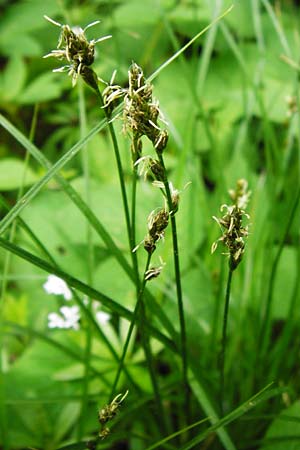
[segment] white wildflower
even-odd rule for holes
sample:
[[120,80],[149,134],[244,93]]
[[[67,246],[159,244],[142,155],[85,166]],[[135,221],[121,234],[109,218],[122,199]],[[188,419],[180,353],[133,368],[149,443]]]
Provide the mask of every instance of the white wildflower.
[[48,294],[61,295],[66,299],[64,300],[71,300],[72,298],[72,293],[71,291],[65,282],[65,281],[58,277],[54,275],[49,275],[47,280],[43,285],[43,286],[45,290]]
[[99,325],[104,325],[109,321],[111,317],[110,314],[107,313],[102,311],[97,311],[95,315],[96,315],[96,319]]
[[50,313],[48,316],[48,328],[58,328],[67,329],[72,328],[78,331],[79,327],[79,322],[80,318],[79,307],[75,305],[70,307],[64,306],[60,308],[60,314],[54,313]]

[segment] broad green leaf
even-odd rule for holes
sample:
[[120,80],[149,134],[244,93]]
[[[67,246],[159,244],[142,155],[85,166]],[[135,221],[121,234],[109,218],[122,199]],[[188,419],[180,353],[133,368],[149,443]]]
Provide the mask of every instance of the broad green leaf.
[[125,2],[118,7],[115,14],[115,22],[122,28],[127,27],[138,26],[155,23],[159,18],[159,9],[153,5],[152,1],[146,0],[142,3],[138,0],[130,0],[132,1]]
[[2,101],[8,101],[13,100],[18,102],[18,96],[22,89],[25,82],[27,69],[24,62],[22,58],[18,56],[13,56],[9,61],[4,70],[2,80],[0,87],[2,94]]
[[54,426],[54,430],[53,441],[59,443],[69,430],[77,422],[80,415],[80,402],[72,403],[72,402],[67,404],[62,408],[60,413],[58,416]]
[[45,24],[44,14],[48,14],[50,15],[58,13],[60,8],[55,0],[45,0],[42,2],[35,0],[25,1],[27,0],[21,0],[21,1],[14,3],[7,8],[1,18],[0,24],[1,26],[1,32],[6,34],[10,33],[12,38],[13,36],[17,42],[19,39],[18,32],[23,31],[29,32],[35,29],[42,28]]
[[14,55],[24,56],[29,57],[39,57],[42,53],[42,49],[40,43],[35,39],[29,35],[22,32],[13,32],[12,35],[15,36],[15,33],[18,33],[18,39],[12,38],[11,34],[0,34],[0,47],[1,53],[9,57],[13,54]]
[[33,104],[39,102],[51,100],[56,98],[60,96],[61,92],[61,88],[58,81],[57,74],[51,72],[47,72],[39,76],[32,81],[24,90],[18,99],[20,104]]
[[265,441],[260,449],[261,450],[298,450],[300,443],[300,401],[297,401],[290,406],[282,411],[274,420],[269,427],[264,437],[263,442]]
[[[26,186],[31,185],[37,181],[40,177],[29,167],[26,167],[24,162],[15,158],[4,158],[0,160],[0,190],[7,191],[17,189],[21,186]],[[25,172],[25,177],[23,180],[24,174]]]

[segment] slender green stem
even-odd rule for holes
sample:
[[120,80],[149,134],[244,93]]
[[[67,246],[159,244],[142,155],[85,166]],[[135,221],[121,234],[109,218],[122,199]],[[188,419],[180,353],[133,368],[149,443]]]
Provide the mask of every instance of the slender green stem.
[[225,358],[226,354],[227,332],[228,315],[230,298],[231,285],[233,270],[229,267],[228,277],[227,282],[225,300],[223,319],[222,335],[221,348],[219,363],[220,371],[220,405],[221,415],[224,411],[223,407],[224,397],[225,373]]
[[187,344],[186,329],[184,313],[184,307],[183,303],[181,281],[180,268],[179,253],[176,220],[173,210],[172,198],[163,157],[161,153],[158,153],[158,157],[161,165],[164,171],[164,184],[167,200],[171,223],[174,265],[177,299],[178,312],[180,325],[181,351],[182,360],[183,382],[185,393],[185,405],[187,418],[189,413],[189,388],[187,372],[188,368],[187,349]]
[[147,315],[146,306],[144,302],[143,296],[141,296],[140,305],[138,312],[138,316],[139,330],[147,364],[150,377],[153,389],[157,411],[157,417],[159,420],[159,425],[163,434],[167,434],[167,423],[163,406],[156,374],[155,371],[153,361],[153,356],[148,332],[144,325],[147,321]]
[[137,298],[138,300],[140,289],[140,284],[138,264],[137,252],[132,250],[136,247],[136,204],[137,184],[138,176],[137,172],[137,168],[134,164],[133,168],[132,187],[131,215],[131,227],[130,242],[132,258],[134,272],[136,277],[136,284]]
[[[131,221],[130,219],[128,203],[122,165],[118,144],[113,126],[109,116],[105,108],[104,109],[108,121],[108,125],[113,144],[116,159],[123,202],[128,237],[129,241],[130,251],[132,258],[133,267],[136,279],[137,301],[135,309],[137,312],[137,316],[140,315],[140,331],[152,383],[157,404],[160,411],[163,412],[162,404],[159,392],[158,385],[153,367],[151,349],[149,338],[146,334],[146,330],[144,326],[146,319],[146,311],[142,299],[145,287],[145,281],[143,281],[141,288],[138,271],[138,262],[136,252],[131,251],[135,248],[136,241],[135,232],[136,196],[137,176],[137,168],[134,166],[132,190],[132,198]],[[134,319],[131,323],[123,351],[123,354],[121,360],[113,386],[112,393],[114,393],[119,379],[125,356],[127,351],[135,320],[135,312],[134,314]],[[103,98],[99,89],[96,90],[102,107],[104,106]],[[147,263],[149,268],[150,259],[148,258]]]
[[[111,118],[106,108],[103,108],[107,121],[108,125],[109,132],[112,140],[115,156],[117,167],[122,198],[129,245],[133,268],[135,279],[136,277],[137,295],[138,297],[139,285],[138,287],[139,281],[138,264],[137,257],[136,253],[132,251],[135,247],[136,244],[135,239],[135,220],[136,202],[137,170],[134,165],[134,172],[132,188],[132,202],[131,219],[130,217],[130,213],[126,190],[124,175],[120,153],[117,139],[114,128],[112,123]],[[96,90],[101,106],[103,107],[104,103],[102,95],[98,87],[97,92]]]
[[[138,318],[139,310],[142,300],[147,280],[146,280],[144,275],[143,279],[133,314],[127,334],[121,358],[120,359],[118,368],[116,376],[113,385],[110,398],[111,400],[114,398],[121,373],[122,369],[123,369],[124,365],[125,358],[127,353],[130,341],[137,318]],[[147,260],[144,274],[149,268],[151,259],[151,255],[149,253]]]
[[[88,387],[91,368],[91,357],[92,335],[92,330],[88,323],[85,331],[86,335],[85,350],[85,354],[84,358],[85,362],[85,366],[82,389],[82,398],[81,411],[78,429],[78,440],[82,439],[84,432],[84,426],[88,404]],[[92,234],[92,229],[90,224],[87,220],[86,227],[87,259],[87,281],[90,286],[93,286],[93,277],[94,253]],[[79,90],[79,107],[80,129],[80,137],[83,138],[87,133],[87,126],[86,109],[84,91],[84,85],[81,81],[78,86]],[[85,147],[81,151],[85,190],[85,200],[88,205],[91,206],[90,186],[90,174],[88,154]],[[86,297],[88,303],[87,307],[92,314],[92,300],[90,297]]]
[[132,251],[131,228],[129,207],[128,202],[122,164],[118,143],[113,124],[112,123],[110,115],[108,113],[106,108],[104,108],[104,103],[102,95],[98,87],[96,91],[98,98],[106,116],[107,122],[108,127],[112,142],[116,161],[119,179],[120,186],[125,218],[126,226],[130,249]]
[[223,299],[222,298],[223,296],[222,289],[225,273],[224,262],[225,262],[224,258],[221,258],[220,265],[218,281],[216,284],[214,300],[215,305],[214,306],[211,337],[210,342],[211,358],[214,358],[215,363],[215,351],[218,346],[219,321],[219,319],[221,312],[222,303]]

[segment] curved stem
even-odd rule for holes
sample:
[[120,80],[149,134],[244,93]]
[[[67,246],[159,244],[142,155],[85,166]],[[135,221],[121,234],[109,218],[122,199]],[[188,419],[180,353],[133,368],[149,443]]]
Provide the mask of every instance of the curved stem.
[[[147,281],[144,276],[140,289],[139,293],[133,314],[130,324],[129,330],[128,330],[122,354],[120,359],[116,376],[113,384],[111,393],[110,397],[110,401],[115,397],[117,385],[121,374],[121,372],[124,366],[124,362],[127,352],[134,327],[138,317],[139,310]],[[146,273],[149,268],[151,259],[151,255],[149,253],[147,260],[144,273]]]
[[164,172],[164,184],[171,221],[174,266],[177,298],[178,311],[180,326],[181,348],[183,380],[185,392],[185,405],[187,418],[189,414],[189,388],[187,372],[188,368],[187,351],[187,342],[185,321],[181,282],[180,268],[179,253],[176,220],[173,210],[172,198],[163,157],[161,153],[158,152],[158,158]]
[[[84,426],[88,405],[88,395],[89,379],[91,371],[91,358],[92,338],[91,327],[86,325],[85,336],[84,372],[83,378],[81,408],[78,430],[78,439],[80,440],[84,433]],[[94,249],[92,234],[92,229],[90,224],[87,220],[86,227],[86,243],[88,251],[87,260],[87,281],[90,286],[93,286]],[[80,137],[83,138],[87,133],[87,122],[84,89],[83,83],[82,82],[78,84],[79,90],[78,102],[80,123]],[[85,200],[89,206],[91,206],[90,183],[90,172],[88,154],[85,146],[81,152],[82,160],[82,165],[84,180],[85,196]],[[90,297],[86,297],[88,303],[87,307],[92,314],[92,300]]]
[[132,187],[131,211],[131,229],[130,238],[131,254],[132,258],[133,268],[136,278],[136,294],[138,299],[139,295],[140,287],[139,271],[138,264],[137,252],[132,250],[136,247],[136,204],[137,184],[138,176],[137,172],[137,168],[134,164],[133,168]]
[[108,127],[112,142],[116,161],[118,172],[120,186],[125,218],[126,225],[128,238],[131,252],[133,248],[131,228],[129,207],[128,202],[126,190],[123,170],[121,158],[118,143],[113,125],[111,121],[111,118],[106,109],[102,107],[104,106],[103,97],[98,87],[96,92],[100,102],[101,106],[103,109],[107,120]]
[[220,404],[221,414],[223,414],[224,387],[225,383],[225,354],[226,350],[227,332],[227,328],[228,316],[230,297],[231,285],[233,270],[229,267],[225,299],[223,319],[222,335],[221,348],[219,364],[220,364]]
[[153,390],[154,394],[157,411],[157,415],[159,426],[163,435],[167,434],[167,424],[164,410],[157,378],[154,367],[153,360],[151,345],[148,333],[143,324],[147,322],[146,306],[144,302],[142,296],[141,298],[139,312],[139,329],[142,343],[145,354],[146,359]]

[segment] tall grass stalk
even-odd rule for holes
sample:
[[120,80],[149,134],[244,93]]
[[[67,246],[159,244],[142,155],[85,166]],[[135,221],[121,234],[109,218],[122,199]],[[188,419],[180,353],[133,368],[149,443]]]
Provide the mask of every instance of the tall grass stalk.
[[[112,119],[106,108],[104,107],[104,103],[102,95],[98,86],[94,89],[98,97],[100,105],[104,112],[107,122],[108,129],[110,134],[113,146],[115,158],[116,162],[121,193],[123,205],[126,227],[130,250],[131,253],[133,248],[132,239],[132,235],[130,217],[130,213],[127,195],[125,183],[124,174],[120,152],[118,142],[112,121]],[[132,256],[132,262],[134,259]]]
[[[115,378],[112,387],[110,398],[112,400],[117,392],[117,387],[124,364],[130,341],[136,322],[138,318],[139,311],[140,305],[143,300],[142,299],[144,292],[145,287],[147,282],[144,275],[139,294],[133,314],[127,334],[125,342],[123,348],[122,353]],[[149,268],[151,260],[151,254],[148,254],[146,265],[144,273],[145,274]]]
[[182,358],[182,369],[183,383],[185,394],[185,405],[187,418],[189,415],[189,399],[190,395],[189,390],[188,375],[187,377],[188,364],[187,343],[186,330],[182,292],[180,268],[179,252],[177,230],[176,219],[174,213],[172,213],[173,209],[173,203],[166,169],[162,153],[157,152],[159,160],[164,172],[164,181],[163,179],[171,222],[173,252],[173,256],[177,299],[177,303],[180,326],[181,352]]
[[[79,441],[83,437],[85,420],[88,406],[88,393],[89,379],[91,367],[92,332],[91,327],[87,325],[85,331],[86,336],[85,339],[85,365],[82,389],[82,400],[79,424],[78,429],[78,437]],[[90,224],[87,220],[86,225],[87,262],[87,283],[93,287],[94,250],[92,235],[92,229]],[[80,137],[83,138],[87,133],[87,125],[86,108],[84,90],[84,86],[81,79],[78,86],[79,119],[80,125]],[[84,147],[81,156],[84,180],[85,200],[91,208],[90,181],[89,155],[88,157],[87,147]],[[92,300],[90,297],[86,297],[87,303],[87,307],[90,313],[92,313]]]
[[230,298],[231,286],[233,271],[229,266],[226,289],[223,317],[222,333],[221,346],[219,363],[220,371],[220,406],[221,416],[224,412],[224,398],[225,376],[225,360],[226,354],[227,332],[228,317]]
[[[123,203],[131,256],[136,282],[137,299],[135,308],[139,313],[140,317],[138,321],[140,325],[139,328],[141,335],[146,358],[158,409],[160,410],[162,415],[163,415],[162,403],[160,398],[159,389],[153,364],[153,359],[148,335],[144,325],[146,319],[146,310],[143,304],[143,299],[142,299],[145,287],[145,283],[140,289],[137,254],[133,251],[136,245],[135,227],[136,217],[136,198],[137,176],[137,169],[133,164],[132,192],[131,221],[130,219],[130,215],[123,170],[118,144],[113,125],[107,112],[106,108],[104,108],[105,113],[108,120],[108,125],[112,140],[114,149],[122,195]],[[128,334],[128,343],[125,349],[124,356],[125,357],[133,328],[130,326]],[[104,106],[103,98],[98,88],[97,92],[101,105]],[[119,377],[118,373],[119,369],[118,368],[117,377]]]

